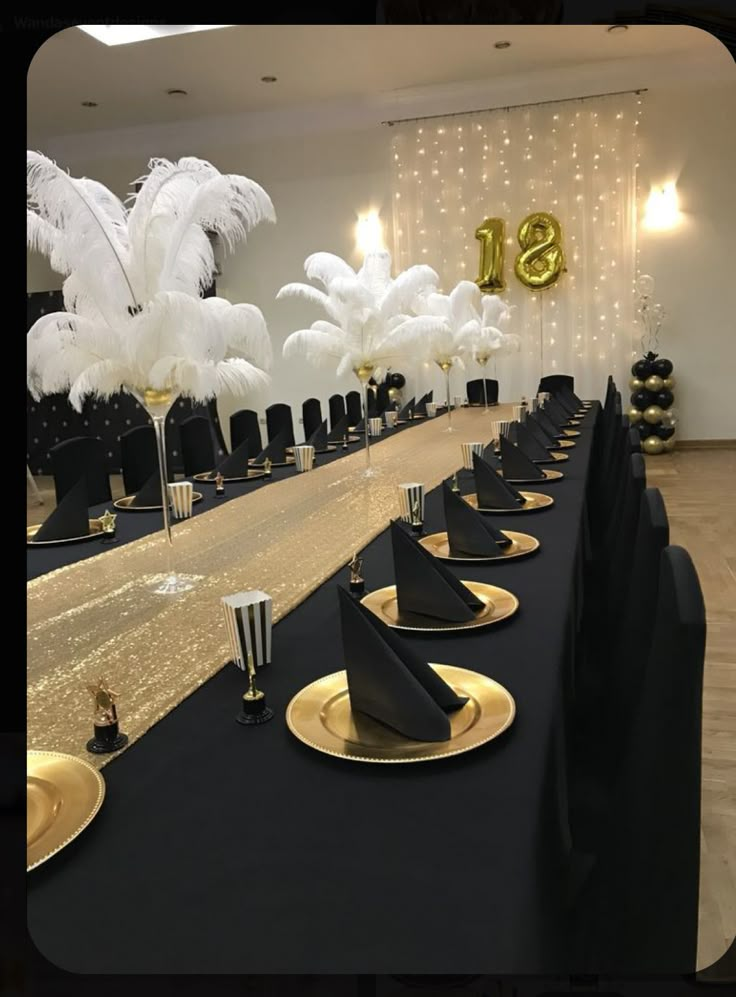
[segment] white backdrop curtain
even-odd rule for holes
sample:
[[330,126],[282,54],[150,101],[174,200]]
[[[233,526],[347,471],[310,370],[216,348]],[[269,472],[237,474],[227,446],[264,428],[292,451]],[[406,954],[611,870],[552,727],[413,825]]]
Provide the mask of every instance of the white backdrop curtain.
[[[499,377],[501,401],[535,394],[540,374],[572,373],[577,393],[584,397],[601,397],[608,372],[625,388],[635,350],[634,309],[635,302],[637,137],[642,97],[636,93],[487,111],[395,124],[391,130],[393,253],[397,271],[419,262],[435,267],[447,293],[458,280],[478,277],[480,244],[474,232],[487,216],[505,219],[506,246],[502,297],[515,307],[509,329],[522,337],[521,352],[491,364],[486,375]],[[553,287],[534,293],[520,283],[513,271],[519,225],[529,213],[542,210],[555,215],[561,224],[567,270]],[[465,379],[481,375],[471,362],[464,374],[455,375],[458,394]]]

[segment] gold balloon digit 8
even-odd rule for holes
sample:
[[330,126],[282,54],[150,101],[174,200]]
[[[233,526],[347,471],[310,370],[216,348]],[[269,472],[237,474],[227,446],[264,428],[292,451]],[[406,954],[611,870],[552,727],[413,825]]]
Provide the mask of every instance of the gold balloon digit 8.
[[475,238],[481,242],[480,253],[479,275],[475,282],[483,292],[496,293],[505,290],[505,282],[503,276],[505,240],[505,223],[503,219],[497,218],[488,218],[475,230]]
[[521,224],[518,231],[518,240],[522,250],[516,257],[514,269],[519,280],[533,291],[549,287],[557,281],[564,268],[564,257],[561,244],[562,232],[560,222],[550,214],[545,212],[536,212],[529,215]]

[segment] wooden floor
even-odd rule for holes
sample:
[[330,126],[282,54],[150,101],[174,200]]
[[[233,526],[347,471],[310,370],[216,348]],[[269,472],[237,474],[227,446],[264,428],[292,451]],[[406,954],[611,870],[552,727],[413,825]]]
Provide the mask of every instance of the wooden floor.
[[[736,519],[733,500],[736,493],[736,450],[692,450],[647,458],[647,483],[662,490],[670,520],[671,542],[686,547],[694,560],[704,593],[708,628],[705,669],[703,732],[703,782],[700,916],[698,968],[704,969],[720,958],[736,936]],[[27,524],[41,522],[54,506],[51,478],[36,479],[46,504],[38,506],[28,492]],[[111,477],[114,498],[124,494],[119,476]]]

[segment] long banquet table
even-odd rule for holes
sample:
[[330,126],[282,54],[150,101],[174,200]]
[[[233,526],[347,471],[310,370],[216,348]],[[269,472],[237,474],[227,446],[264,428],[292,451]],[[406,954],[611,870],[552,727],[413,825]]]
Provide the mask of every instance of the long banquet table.
[[[402,634],[428,660],[455,664],[491,675],[513,694],[518,712],[510,731],[476,751],[430,763],[389,765],[353,763],[319,754],[295,739],[283,720],[288,701],[304,684],[343,667],[335,585],[345,581],[356,528],[376,537],[364,549],[366,584],[373,589],[394,581],[387,521],[396,512],[395,483],[421,479],[434,486],[460,464],[460,441],[490,436],[489,417],[479,410],[456,413],[457,434],[444,434],[444,416],[374,448],[382,473],[363,494],[357,479],[344,483],[352,457],[267,487],[274,517],[304,506],[303,519],[282,523],[293,558],[278,569],[301,574],[301,557],[324,550],[323,579],[282,613],[273,633],[273,663],[258,674],[276,718],[262,727],[244,728],[234,722],[245,683],[240,670],[215,664],[223,648],[201,647],[178,665],[197,674],[192,693],[104,768],[107,798],[96,819],[75,842],[28,876],[29,932],[45,957],[76,973],[418,973],[422,974],[552,972],[566,968],[567,893],[572,855],[567,818],[566,747],[586,484],[596,410],[586,416],[561,480],[537,488],[554,496],[555,506],[538,513],[494,516],[499,527],[529,532],[542,542],[537,555],[504,564],[453,567],[458,577],[488,581],[512,590],[521,600],[517,616],[489,629],[436,637]],[[198,517],[201,529],[217,530],[215,519],[255,506],[259,492]],[[426,496],[426,531],[444,528],[441,492],[437,487]],[[82,576],[66,595],[70,610],[90,582]],[[349,509],[351,493],[366,495],[357,526]],[[129,727],[126,702],[135,692],[125,689],[119,699],[122,729]],[[308,478],[321,500],[321,516],[303,489]],[[205,589],[188,599],[197,626],[196,604],[213,598]],[[139,683],[147,688],[156,662],[148,658]],[[244,520],[243,532],[260,529],[256,516]],[[102,563],[109,553],[72,567]],[[199,668],[212,649],[215,665]],[[502,405],[492,417],[508,417]]]

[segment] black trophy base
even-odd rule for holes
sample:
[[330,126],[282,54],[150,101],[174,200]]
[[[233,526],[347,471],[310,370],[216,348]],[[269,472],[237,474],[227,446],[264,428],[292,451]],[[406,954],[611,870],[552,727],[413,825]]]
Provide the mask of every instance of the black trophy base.
[[118,542],[115,534],[105,533],[103,531],[103,535],[101,540],[101,544],[106,545],[112,545]]
[[362,597],[365,593],[365,585],[364,581],[356,582],[351,581],[349,586],[350,592],[353,596],[358,597]]
[[255,698],[249,698],[247,694],[243,696],[241,703],[241,711],[236,718],[237,722],[244,725],[256,725],[265,723],[272,719],[274,715],[273,711],[266,704],[265,696],[261,693]]
[[411,523],[411,532],[413,536],[418,537],[424,535],[424,528],[423,523],[417,524]]
[[215,498],[220,499],[224,499],[225,497],[225,493],[224,489],[221,491],[215,491]]
[[102,726],[94,725],[95,736],[87,742],[86,747],[89,752],[97,754],[108,753],[118,751],[128,743],[128,735],[124,733],[119,732],[118,724],[115,723],[107,726]]

